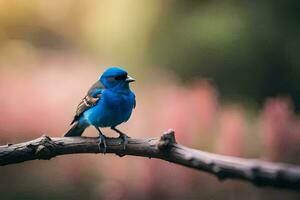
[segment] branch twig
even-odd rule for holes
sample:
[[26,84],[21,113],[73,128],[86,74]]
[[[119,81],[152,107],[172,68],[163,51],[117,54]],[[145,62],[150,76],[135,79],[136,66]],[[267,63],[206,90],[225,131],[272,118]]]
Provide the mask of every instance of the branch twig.
[[[124,151],[121,139],[117,138],[111,138],[107,139],[107,153],[114,153],[120,156],[130,155],[137,156],[157,158],[182,165],[199,170],[208,172],[216,176],[221,180],[229,178],[240,179],[248,181],[258,186],[269,186],[293,189],[300,189],[300,166],[296,166],[279,163],[273,163],[251,159],[244,159],[235,157],[225,156],[210,153],[185,147],[176,143],[175,137],[173,131],[168,131],[159,138],[141,139],[130,139]],[[43,136],[38,139],[23,143],[0,146],[0,166],[38,159],[50,159],[56,156],[67,154],[86,153],[101,153],[98,144],[98,138],[82,137],[75,137],[53,138],[47,136]]]

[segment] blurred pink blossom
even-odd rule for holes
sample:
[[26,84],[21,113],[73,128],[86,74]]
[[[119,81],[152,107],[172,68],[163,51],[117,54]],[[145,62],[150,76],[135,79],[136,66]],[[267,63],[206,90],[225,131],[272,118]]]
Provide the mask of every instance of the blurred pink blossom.
[[235,106],[231,106],[226,108],[221,112],[219,122],[219,127],[217,136],[216,141],[216,151],[219,153],[226,155],[237,156],[241,156],[243,151],[244,143],[244,137],[246,133],[247,128],[246,125],[246,120],[244,114],[244,113],[240,107]]
[[293,154],[297,155],[300,151],[300,121],[296,119],[296,118],[293,112],[292,101],[288,98],[282,97],[267,99],[263,110],[261,122],[263,135],[264,147],[264,156],[268,159],[274,161],[288,161]]

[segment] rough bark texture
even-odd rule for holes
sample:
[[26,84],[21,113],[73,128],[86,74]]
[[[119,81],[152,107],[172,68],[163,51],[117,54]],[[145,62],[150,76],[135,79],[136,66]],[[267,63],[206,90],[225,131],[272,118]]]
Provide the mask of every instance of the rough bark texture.
[[[216,176],[221,180],[232,178],[246,180],[258,186],[270,186],[300,190],[300,166],[296,166],[279,163],[273,163],[251,159],[244,159],[235,157],[225,156],[210,153],[185,147],[176,143],[174,132],[170,130],[162,135],[161,138],[137,139],[130,138],[125,150],[124,149],[121,139],[117,138],[111,138],[107,139],[107,149],[106,153],[114,153],[120,156],[128,155],[162,159],[174,163],[199,170],[208,172]],[[0,166],[38,159],[50,159],[56,156],[67,154],[88,153],[101,153],[98,144],[98,138],[82,137],[51,138],[47,136],[43,136],[38,139],[23,143],[0,146]]]

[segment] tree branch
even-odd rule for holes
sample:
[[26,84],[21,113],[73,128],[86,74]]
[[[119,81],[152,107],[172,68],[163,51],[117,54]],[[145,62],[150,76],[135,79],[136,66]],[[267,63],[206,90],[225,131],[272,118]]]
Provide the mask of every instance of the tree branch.
[[[208,172],[216,176],[221,180],[229,178],[240,179],[248,181],[258,186],[269,186],[293,189],[300,189],[300,166],[296,166],[279,163],[273,163],[251,159],[245,159],[234,157],[219,155],[189,148],[183,146],[176,143],[174,132],[171,130],[162,135],[161,138],[137,139],[130,138],[125,150],[123,148],[122,140],[118,138],[107,138],[107,149],[106,153],[114,153],[120,156],[128,155],[162,159],[174,163],[199,170]],[[43,136],[38,139],[23,143],[0,146],[0,166],[38,159],[50,159],[56,156],[68,154],[85,153],[101,153],[98,144],[98,138],[84,137],[74,137],[52,138],[47,136]]]

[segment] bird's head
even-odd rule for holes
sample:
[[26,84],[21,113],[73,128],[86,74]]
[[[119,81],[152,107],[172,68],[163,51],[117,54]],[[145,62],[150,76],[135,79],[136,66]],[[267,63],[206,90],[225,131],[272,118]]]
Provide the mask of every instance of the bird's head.
[[106,87],[104,88],[110,89],[114,88],[119,89],[124,89],[129,88],[129,83],[134,81],[136,80],[129,76],[128,77],[128,73],[124,69],[117,67],[111,67],[107,69],[106,69],[100,78],[100,82]]

